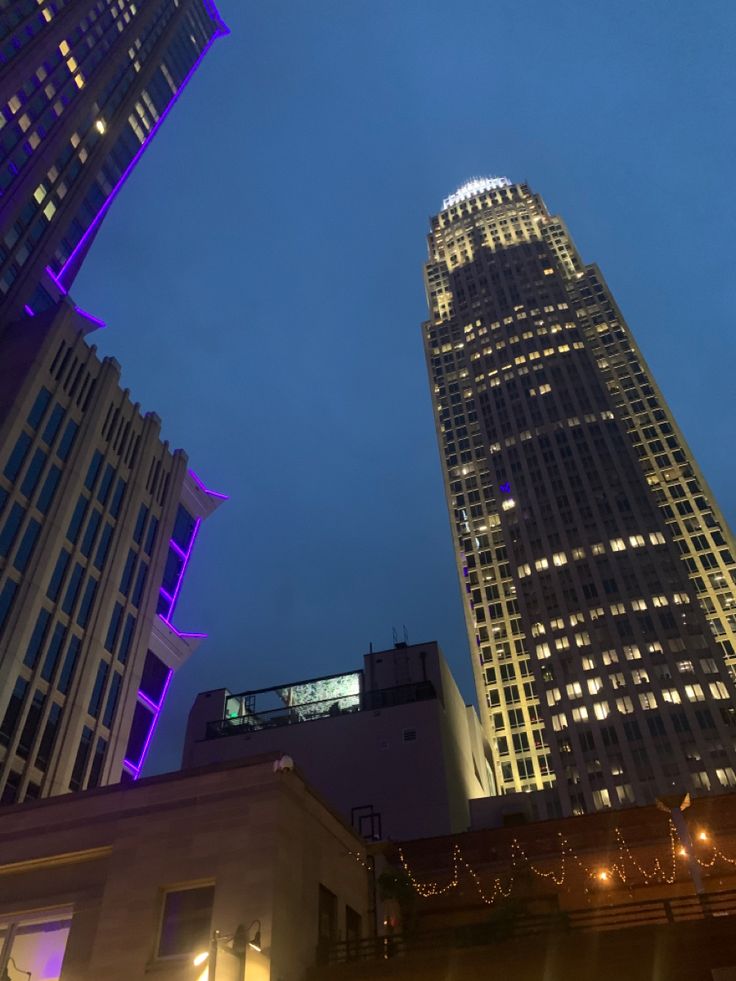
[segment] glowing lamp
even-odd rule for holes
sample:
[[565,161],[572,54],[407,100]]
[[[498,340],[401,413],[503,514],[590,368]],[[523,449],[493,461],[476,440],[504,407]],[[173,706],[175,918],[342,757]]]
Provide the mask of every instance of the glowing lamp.
[[195,956],[193,960],[193,966],[199,966],[207,960],[209,956],[209,951],[202,951]]

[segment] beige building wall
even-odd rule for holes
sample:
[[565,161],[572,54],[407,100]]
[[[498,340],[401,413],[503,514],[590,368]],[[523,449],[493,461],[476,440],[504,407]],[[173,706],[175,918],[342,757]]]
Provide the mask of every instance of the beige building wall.
[[[0,674],[0,799],[6,803],[120,780],[134,716],[137,753],[156,718],[161,690],[199,641],[180,633],[172,623],[174,605],[159,593],[173,546],[169,543],[182,507],[198,522],[220,504],[221,497],[206,491],[187,469],[187,456],[161,439],[159,417],[143,413],[120,383],[120,367],[113,358],[100,359],[86,337],[96,325],[66,301],[52,314],[38,316],[10,327],[0,341]],[[148,702],[138,698],[145,670]],[[140,759],[135,758],[126,773],[135,778]]]
[[[9,808],[0,815],[0,929],[19,917],[41,912],[49,920],[66,913],[72,920],[59,981],[136,981],[149,976],[160,981],[195,981],[201,971],[192,965],[193,950],[168,958],[159,957],[159,940],[166,893],[208,883],[215,887],[208,930],[229,937],[241,924],[251,938],[260,923],[261,954],[247,948],[245,977],[250,981],[298,981],[315,962],[319,933],[320,885],[335,897],[334,940],[345,939],[346,906],[359,915],[363,936],[372,930],[371,894],[362,841],[313,794],[296,771],[274,771],[274,758],[260,759],[246,764],[151,778],[127,787],[108,788]],[[244,977],[232,968],[236,960],[224,952],[219,959],[218,981]]]

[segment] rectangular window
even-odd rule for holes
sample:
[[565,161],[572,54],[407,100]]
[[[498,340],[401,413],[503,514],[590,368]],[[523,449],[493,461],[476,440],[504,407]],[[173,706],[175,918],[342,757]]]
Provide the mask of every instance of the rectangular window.
[[182,551],[186,552],[191,542],[196,524],[196,520],[181,504],[179,506],[172,535],[172,539],[179,547]]
[[94,565],[98,570],[102,571],[106,560],[114,528],[110,523],[106,523],[100,538],[94,561]]
[[112,517],[117,518],[119,515],[126,487],[126,483],[123,479],[119,477],[116,484],[109,510]]
[[105,754],[107,747],[107,741],[102,737],[98,738],[92,762],[87,786],[90,788],[97,787],[100,781]]
[[135,607],[139,607],[143,593],[147,576],[148,566],[145,562],[141,562],[139,566],[135,587],[132,594],[131,601]]
[[5,716],[0,727],[0,745],[7,745],[13,738],[28,687],[28,683],[21,678],[18,678],[6,710]]
[[24,759],[28,757],[36,736],[45,701],[45,695],[41,690],[37,690],[34,695],[28,710],[26,718],[16,750],[17,755]]
[[119,590],[124,596],[128,596],[132,580],[136,559],[136,552],[130,548],[121,578]]
[[103,723],[108,729],[112,726],[118,701],[122,677],[119,673],[114,672],[111,681],[108,695],[103,717]]
[[28,523],[22,538],[13,563],[15,568],[20,572],[24,572],[29,561],[37,540],[41,527],[40,523],[32,518]]
[[67,694],[72,680],[78,659],[81,645],[81,641],[78,637],[73,635],[70,641],[62,670],[59,677],[57,685],[59,691],[63,694]]
[[55,602],[58,598],[61,586],[70,558],[70,554],[66,549],[62,549],[60,553],[49,583],[46,596],[51,600]]
[[35,766],[40,770],[45,771],[48,765],[54,745],[59,726],[61,714],[61,709],[58,704],[52,703],[46,725],[43,732],[39,745],[35,761]]
[[99,526],[101,522],[102,515],[99,510],[94,509],[91,514],[82,540],[81,551],[85,558],[89,557],[96,537]]
[[92,731],[88,726],[84,726],[73,768],[71,779],[69,785],[69,789],[73,791],[77,791],[82,788],[83,781],[91,746],[93,735]]
[[66,461],[72,448],[79,427],[75,421],[70,419],[67,424],[56,451],[58,456],[62,461]]
[[103,454],[98,450],[96,450],[91,461],[85,480],[85,486],[88,490],[92,490],[98,475],[103,459]]
[[89,499],[84,495],[80,495],[70,522],[66,537],[71,543],[76,543],[79,534],[83,519]]
[[128,614],[126,618],[125,624],[120,645],[118,652],[117,658],[120,663],[125,664],[129,653],[136,623],[136,617],[132,614]]
[[155,542],[158,525],[158,519],[153,515],[149,524],[144,549],[146,554],[150,556]]
[[41,979],[39,981],[59,981],[68,937],[71,925],[71,919],[66,909],[55,913],[46,911],[42,916],[30,915],[5,925],[8,947],[4,952],[8,959],[2,963],[8,965],[0,975],[21,981]]
[[25,508],[16,502],[12,507],[7,517],[0,536],[0,558],[5,558],[9,553],[15,540],[18,530],[25,515]]
[[144,528],[149,511],[147,507],[143,504],[141,504],[139,510],[134,531],[133,539],[136,544],[140,544],[143,534]]
[[41,422],[51,398],[51,392],[43,386],[40,391],[32,408],[28,416],[27,421],[30,427],[36,430]]
[[161,659],[148,649],[139,688],[155,705],[159,705],[163,696],[171,670]]
[[34,454],[28,467],[21,487],[21,493],[28,498],[32,496],[38,483],[42,471],[47,459],[47,455],[42,449],[37,449]]
[[36,503],[37,509],[43,514],[47,514],[54,497],[59,481],[61,474],[60,470],[57,466],[52,465],[48,473]]
[[105,645],[105,649],[112,653],[114,652],[122,617],[123,607],[121,603],[116,603],[109,624]]
[[65,414],[64,408],[58,403],[56,403],[50,415],[47,423],[42,435],[42,440],[47,446],[51,446],[57,434]]
[[66,629],[63,624],[57,623],[54,629],[41,673],[42,679],[50,682],[55,672],[64,640]]
[[110,464],[107,464],[104,471],[97,494],[97,499],[103,506],[106,504],[107,500],[115,473],[114,467]]
[[209,948],[211,916],[214,898],[214,885],[169,891],[165,894],[157,954],[159,958],[191,955]]
[[93,690],[88,708],[88,714],[94,718],[98,716],[109,669],[108,663],[100,662]]
[[80,605],[77,616],[77,624],[83,628],[87,627],[91,610],[95,597],[98,581],[91,576],[87,582]]
[[35,668],[44,642],[47,629],[51,614],[47,610],[42,609],[39,614],[23,661],[24,665],[32,670]]
[[28,451],[32,441],[30,436],[25,433],[21,433],[9,457],[3,472],[5,477],[13,484],[16,480],[25,460]]
[[65,614],[70,615],[75,605],[81,581],[84,571],[82,566],[77,562],[70,577],[62,606],[62,609]]
[[153,726],[155,722],[155,714],[145,705],[139,701],[135,706],[125,756],[135,767],[140,767],[143,761],[143,754]]
[[0,632],[4,629],[5,623],[10,612],[17,589],[17,583],[11,579],[7,579],[4,585],[0,591]]

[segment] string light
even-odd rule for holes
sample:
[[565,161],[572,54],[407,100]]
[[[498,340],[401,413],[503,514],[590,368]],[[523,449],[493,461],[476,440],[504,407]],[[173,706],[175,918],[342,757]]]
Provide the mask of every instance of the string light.
[[[398,848],[400,863],[417,895],[423,898],[431,898],[446,894],[459,886],[462,872],[467,872],[484,904],[491,905],[500,898],[508,898],[511,894],[518,870],[524,868],[541,879],[549,879],[558,887],[565,884],[571,862],[576,865],[586,881],[609,884],[618,880],[621,884],[633,886],[634,875],[646,885],[654,883],[672,884],[678,876],[678,858],[689,858],[689,852],[679,841],[675,826],[670,818],[668,825],[669,858],[665,861],[656,856],[651,867],[644,867],[635,857],[620,828],[613,828],[618,857],[604,868],[588,866],[562,833],[558,831],[559,849],[559,865],[555,868],[541,869],[530,860],[518,839],[512,839],[509,850],[509,873],[503,877],[497,875],[484,887],[477,872],[464,857],[460,846],[456,841],[452,849],[449,879],[442,884],[433,880],[420,880],[411,869],[402,848]],[[702,829],[696,836],[698,842],[709,843],[712,850],[710,861],[696,854],[695,859],[702,868],[712,868],[718,860],[736,867],[736,858],[724,854]]]

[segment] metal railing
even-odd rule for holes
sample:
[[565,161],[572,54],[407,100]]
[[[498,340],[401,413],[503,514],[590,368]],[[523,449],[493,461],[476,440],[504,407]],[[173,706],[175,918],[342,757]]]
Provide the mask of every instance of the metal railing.
[[436,691],[430,680],[416,683],[364,692],[358,695],[281,707],[272,710],[260,712],[253,711],[248,714],[209,722],[206,727],[206,738],[211,739],[265,729],[298,724],[319,719],[367,711],[373,711],[415,702],[436,699]]
[[435,949],[461,948],[490,945],[501,941],[553,933],[610,931],[640,926],[677,923],[715,917],[736,916],[736,890],[693,895],[536,915],[500,909],[485,922],[418,931],[412,933],[356,939],[318,947],[317,962],[323,964],[335,964],[353,961],[385,959]]

